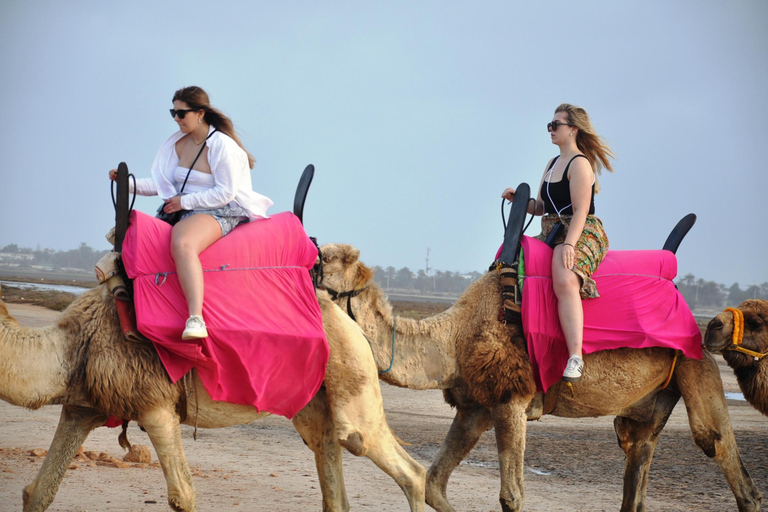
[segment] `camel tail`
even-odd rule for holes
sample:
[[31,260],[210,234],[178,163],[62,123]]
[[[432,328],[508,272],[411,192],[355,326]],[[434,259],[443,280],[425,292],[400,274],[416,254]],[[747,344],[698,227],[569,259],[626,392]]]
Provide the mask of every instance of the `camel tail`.
[[131,447],[131,444],[128,439],[127,432],[129,421],[125,420],[122,424],[122,431],[118,438],[118,442],[120,446],[127,451],[130,451]]

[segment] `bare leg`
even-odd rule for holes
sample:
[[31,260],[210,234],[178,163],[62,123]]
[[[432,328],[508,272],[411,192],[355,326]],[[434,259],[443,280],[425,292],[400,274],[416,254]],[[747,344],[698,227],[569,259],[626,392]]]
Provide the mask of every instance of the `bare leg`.
[[322,511],[339,511],[344,512],[349,510],[349,504],[343,477],[342,460],[342,448],[336,441],[335,429],[327,402],[325,390],[321,389],[310,402],[310,403],[295,415],[292,422],[306,444],[314,452],[323,502]]
[[623,497],[621,512],[628,512],[644,511],[649,471],[658,438],[670,415],[680,397],[676,390],[665,390],[658,395],[652,417],[647,421],[639,421],[624,417],[615,417],[614,425],[619,445],[626,454]]
[[761,507],[762,495],[755,485],[742,463],[732,430],[720,376],[716,363],[711,355],[705,351],[701,360],[688,359],[682,356],[676,371],[676,379],[685,403],[694,440],[707,456],[714,459],[719,465],[735,497],[739,512],[758,512]]
[[525,410],[528,402],[513,401],[508,403],[496,406],[492,411],[498,450],[501,481],[500,504],[504,512],[517,512],[523,510],[524,500],[524,456],[526,440],[526,417]]
[[564,267],[562,263],[562,245],[558,245],[554,251],[552,262],[553,288],[558,300],[558,311],[560,323],[564,333],[570,356],[582,357],[583,325],[583,308],[580,294],[581,278],[571,270]]
[[34,481],[23,489],[23,512],[41,512],[47,509],[54,499],[65,472],[69,467],[74,456],[89,434],[93,429],[104,424],[106,416],[88,408],[69,406],[63,406],[58,426],[47,456]]
[[179,281],[187,302],[190,316],[195,315],[202,316],[202,310],[204,294],[204,284],[202,267],[200,262],[199,255],[222,236],[220,224],[211,216],[204,214],[196,214],[182,220],[174,226],[171,239],[171,250],[176,266]]
[[196,493],[190,469],[187,463],[182,444],[181,437],[179,418],[173,411],[162,408],[143,414],[138,422],[146,431],[152,443],[164,473],[168,490],[168,502],[173,511],[184,512],[193,512],[196,508]]
[[447,484],[452,472],[476,445],[482,434],[493,426],[492,418],[489,410],[482,407],[463,406],[459,405],[448,434],[443,442],[441,450],[428,471],[426,496],[427,504],[440,512],[455,512],[454,508],[449,504],[447,497]]

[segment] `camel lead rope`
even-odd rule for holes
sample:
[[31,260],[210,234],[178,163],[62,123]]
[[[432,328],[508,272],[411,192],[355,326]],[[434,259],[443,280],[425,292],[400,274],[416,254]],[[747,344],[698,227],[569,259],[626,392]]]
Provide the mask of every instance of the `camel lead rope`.
[[396,317],[393,317],[393,331],[392,342],[391,359],[389,367],[385,370],[378,372],[381,374],[389,372],[392,368],[394,363],[395,355],[395,350],[396,328]]
[[680,354],[680,350],[677,350],[674,357],[670,370],[669,374],[666,380],[662,386],[661,385],[660,391],[666,389],[670,382],[671,382],[678,358]]

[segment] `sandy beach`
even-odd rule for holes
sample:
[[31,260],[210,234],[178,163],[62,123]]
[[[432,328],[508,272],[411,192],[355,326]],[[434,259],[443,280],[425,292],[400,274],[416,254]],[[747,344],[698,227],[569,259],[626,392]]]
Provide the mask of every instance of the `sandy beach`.
[[[287,419],[274,416],[253,424],[225,429],[200,431],[197,442],[192,439],[192,428],[182,427],[185,450],[196,481],[199,510],[258,511],[321,509],[320,493],[313,458]],[[620,509],[624,456],[616,441],[611,417],[588,419],[545,418],[528,424],[526,459],[526,511],[611,511]],[[84,450],[107,454],[103,462],[77,458],[65,477],[50,511],[64,512],[107,511],[168,511],[165,482],[153,451],[151,464],[115,464],[109,460],[122,460],[124,452],[117,444],[118,429],[99,428],[85,441]],[[651,470],[648,497],[648,511],[720,511],[736,509],[735,501],[718,467],[693,444],[682,400],[674,411],[660,439]],[[0,511],[21,510],[21,492],[39,470],[57,424],[60,407],[50,406],[32,412],[0,401]],[[449,428],[454,414],[439,391],[416,391],[381,385],[389,423],[414,458],[428,467]],[[449,496],[458,511],[500,511],[495,439],[492,432],[487,432],[462,466],[456,469],[448,486]],[[366,459],[345,453],[344,472],[352,510],[408,511],[406,499],[393,481]],[[745,465],[763,494],[768,492],[768,420],[740,399],[727,401],[737,441]],[[50,325],[59,314],[36,306],[9,304],[10,311],[24,326]],[[734,376],[718,355],[726,392],[739,392]],[[132,443],[150,445],[147,435],[131,424],[128,435]]]

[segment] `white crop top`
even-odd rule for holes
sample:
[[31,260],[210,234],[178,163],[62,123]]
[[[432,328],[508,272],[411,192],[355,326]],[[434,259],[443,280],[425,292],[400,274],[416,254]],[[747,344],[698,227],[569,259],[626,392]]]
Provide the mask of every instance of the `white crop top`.
[[[206,173],[193,169],[189,174],[186,185],[184,189],[184,194],[199,192],[215,187],[215,181],[212,174]],[[180,189],[187,175],[189,169],[178,166],[174,172],[174,181],[178,184],[178,188]]]

